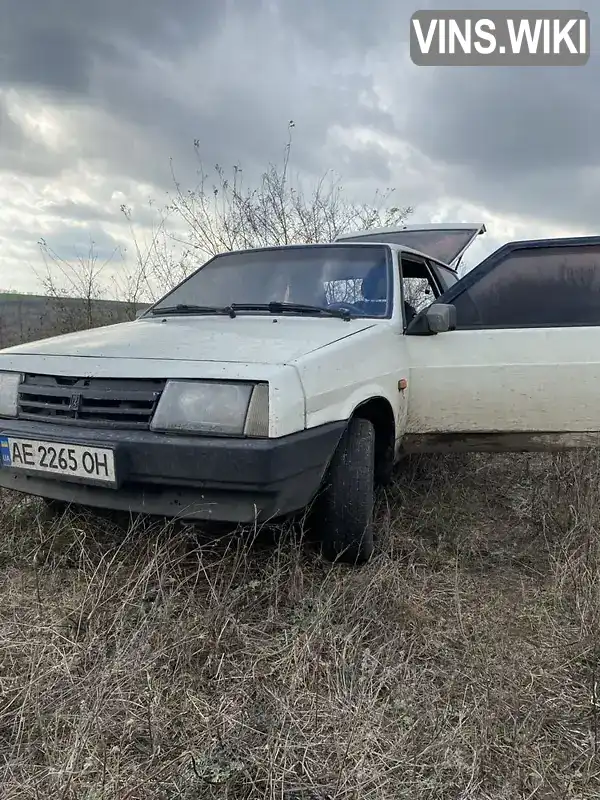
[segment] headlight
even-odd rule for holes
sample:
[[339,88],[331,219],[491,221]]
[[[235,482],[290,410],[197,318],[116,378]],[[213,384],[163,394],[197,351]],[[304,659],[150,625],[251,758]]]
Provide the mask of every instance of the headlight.
[[21,374],[13,372],[0,372],[0,417],[17,417],[18,407],[18,388],[21,381]]
[[254,437],[267,437],[269,429],[269,405],[267,384],[227,383],[173,380],[168,382],[162,394],[150,426],[153,431],[244,435]]

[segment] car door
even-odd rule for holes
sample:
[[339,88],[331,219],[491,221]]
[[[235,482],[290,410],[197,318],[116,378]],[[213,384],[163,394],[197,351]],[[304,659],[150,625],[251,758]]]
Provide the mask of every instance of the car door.
[[485,233],[486,229],[483,223],[437,223],[433,224],[407,225],[368,229],[351,233],[340,234],[334,241],[378,242],[398,245],[412,249],[450,266],[456,266],[468,248],[478,236]]
[[499,435],[507,444],[509,434],[516,450],[520,440],[528,450],[535,440],[542,446],[570,440],[568,435],[600,431],[600,237],[581,237],[508,243],[487,258],[436,300],[456,306],[457,329],[437,335],[417,335],[414,324],[408,326],[405,338],[410,366],[407,432],[416,436],[431,435],[440,442],[464,439],[466,434],[488,437],[494,450],[493,437]]

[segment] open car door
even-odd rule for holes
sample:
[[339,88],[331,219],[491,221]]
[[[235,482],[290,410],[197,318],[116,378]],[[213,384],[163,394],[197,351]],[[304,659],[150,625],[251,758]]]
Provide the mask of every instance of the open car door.
[[600,236],[513,242],[499,248],[436,300],[456,307],[457,329],[436,335],[419,335],[415,321],[408,325],[405,338],[410,365],[408,431],[415,445],[429,438],[428,447],[435,440],[440,448],[489,445],[483,449],[542,449],[600,442],[600,243]]
[[451,266],[455,267],[466,250],[478,236],[486,232],[485,224],[481,223],[457,223],[439,224],[406,225],[371,229],[350,233],[340,234],[334,241],[372,242],[394,244],[410,248]]

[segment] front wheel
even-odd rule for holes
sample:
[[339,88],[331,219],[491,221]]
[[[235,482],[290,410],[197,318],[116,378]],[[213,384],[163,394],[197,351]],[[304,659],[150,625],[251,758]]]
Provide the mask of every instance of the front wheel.
[[319,531],[323,553],[328,560],[355,564],[367,562],[372,555],[374,547],[374,527],[373,523],[374,495],[375,433],[372,422],[364,419],[352,418],[338,445],[312,510],[315,528]]

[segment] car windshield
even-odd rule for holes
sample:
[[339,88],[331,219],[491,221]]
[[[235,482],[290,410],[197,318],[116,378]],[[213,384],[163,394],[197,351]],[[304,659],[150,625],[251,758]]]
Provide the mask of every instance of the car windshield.
[[[391,264],[389,247],[373,245],[341,245],[316,245],[273,248],[220,254],[210,260],[155,305],[153,312],[165,308],[187,307],[188,312],[194,312],[194,306],[198,307],[198,313],[210,307],[219,308],[241,305],[265,306],[264,309],[247,309],[247,313],[269,313],[268,304],[283,303],[334,309],[339,308],[347,309],[352,316],[381,317],[389,316],[391,303]],[[295,313],[293,308],[287,307],[284,313]]]

